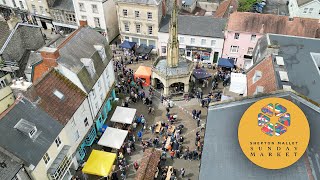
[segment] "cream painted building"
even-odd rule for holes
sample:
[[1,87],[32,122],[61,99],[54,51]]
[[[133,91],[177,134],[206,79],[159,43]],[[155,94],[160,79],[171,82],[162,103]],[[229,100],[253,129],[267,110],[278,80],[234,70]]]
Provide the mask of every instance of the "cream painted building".
[[29,11],[32,17],[33,23],[34,23],[40,26],[45,29],[50,29],[53,27],[52,23],[52,19],[50,14],[48,2],[47,0],[27,0],[26,3]]
[[125,40],[135,42],[139,45],[143,44],[148,45],[152,45],[157,50],[157,44],[159,25],[162,17],[165,11],[165,6],[162,0],[138,0],[134,1],[128,0],[118,0],[116,3],[117,11],[118,15],[119,29],[122,41]]
[[9,83],[11,83],[11,76],[8,74],[1,77],[0,78],[0,114],[13,104],[15,99],[11,87],[10,89]]

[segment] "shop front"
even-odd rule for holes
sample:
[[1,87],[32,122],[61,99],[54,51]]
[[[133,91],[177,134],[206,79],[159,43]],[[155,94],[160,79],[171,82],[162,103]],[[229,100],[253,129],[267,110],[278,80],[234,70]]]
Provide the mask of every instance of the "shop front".
[[186,46],[186,58],[190,60],[197,61],[201,61],[207,63],[211,63],[213,62],[213,58],[212,49],[210,48],[200,47],[190,46]]

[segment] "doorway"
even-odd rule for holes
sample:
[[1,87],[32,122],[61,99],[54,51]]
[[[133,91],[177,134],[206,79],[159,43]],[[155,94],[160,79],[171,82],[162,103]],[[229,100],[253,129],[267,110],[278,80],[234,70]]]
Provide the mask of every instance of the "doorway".
[[46,22],[42,21],[40,21],[43,28],[46,30],[47,28]]
[[218,58],[219,54],[219,52],[214,52],[214,54],[213,63],[217,63]]

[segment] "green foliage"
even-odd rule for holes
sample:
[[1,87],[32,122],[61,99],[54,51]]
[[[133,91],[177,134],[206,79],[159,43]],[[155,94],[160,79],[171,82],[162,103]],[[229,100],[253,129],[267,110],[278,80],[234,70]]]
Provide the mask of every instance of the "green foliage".
[[239,2],[238,11],[243,12],[247,12],[251,10],[253,4],[260,1],[255,0],[239,0]]

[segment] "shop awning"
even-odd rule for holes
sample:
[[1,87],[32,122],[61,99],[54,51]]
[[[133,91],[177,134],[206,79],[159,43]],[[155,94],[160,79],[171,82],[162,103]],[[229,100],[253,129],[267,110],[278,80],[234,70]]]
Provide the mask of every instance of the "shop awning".
[[83,173],[101,176],[105,177],[109,175],[111,173],[112,167],[116,158],[116,154],[115,153],[103,152],[105,151],[92,150],[92,151],[86,163],[82,170]]
[[98,142],[98,146],[99,145],[116,149],[120,149],[127,136],[128,132],[128,131],[123,130],[110,127],[107,127],[103,134]]
[[208,78],[212,76],[210,73],[206,72],[206,70],[201,68],[199,69],[194,69],[193,71],[193,75],[196,79],[200,80],[198,79],[204,79]]
[[123,107],[119,106],[118,105],[111,119],[111,122],[116,122],[126,124],[132,124],[133,121],[135,117],[136,111],[136,109],[132,108]]
[[135,45],[136,43],[134,42],[130,42],[126,40],[124,41],[123,42],[123,43],[119,45],[121,48],[132,49]]
[[234,60],[232,59],[223,58],[219,58],[218,62],[218,66],[222,67],[233,68],[234,66]]
[[229,91],[239,94],[245,94],[247,86],[247,79],[245,74],[239,73],[233,73],[232,71],[231,76],[231,81]]

